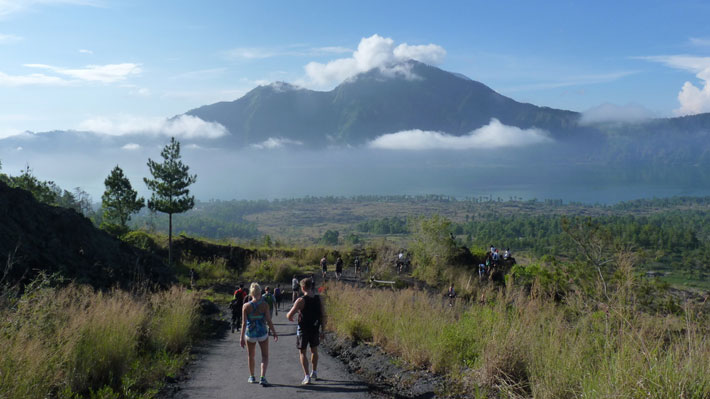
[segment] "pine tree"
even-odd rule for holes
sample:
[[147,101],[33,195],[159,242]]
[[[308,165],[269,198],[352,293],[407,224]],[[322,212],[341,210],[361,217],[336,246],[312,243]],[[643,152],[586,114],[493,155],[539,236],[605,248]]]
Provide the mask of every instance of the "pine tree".
[[153,179],[144,178],[144,182],[153,193],[148,203],[149,209],[169,214],[169,264],[172,264],[172,214],[181,213],[194,208],[194,196],[190,196],[188,186],[196,182],[197,176],[188,174],[189,167],[180,161],[180,144],[173,136],[170,142],[161,152],[164,162],[158,163],[149,159],[148,166]]
[[101,227],[117,233],[123,233],[128,230],[127,223],[130,219],[130,215],[137,212],[144,207],[144,198],[138,198],[137,193],[132,187],[128,178],[124,176],[122,169],[117,165],[110,173],[104,182],[106,189],[102,197],[103,221]]

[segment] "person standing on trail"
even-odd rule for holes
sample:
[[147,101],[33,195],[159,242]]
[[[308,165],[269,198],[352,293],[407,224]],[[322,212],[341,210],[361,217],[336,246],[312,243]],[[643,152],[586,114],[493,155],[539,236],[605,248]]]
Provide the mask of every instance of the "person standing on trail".
[[295,302],[298,297],[299,291],[299,281],[296,276],[295,274],[292,279],[292,302],[296,303]]
[[[271,289],[268,285],[265,289],[265,292],[263,296],[265,301],[269,306],[269,312],[271,317],[273,317],[275,306],[276,308],[276,301],[274,296],[271,292]],[[278,310],[276,310],[276,315],[278,315]]]
[[360,270],[360,262],[359,257],[355,257],[354,262],[354,269],[356,278],[360,277],[359,276]]
[[320,264],[322,272],[323,281],[326,281],[327,279],[327,260],[326,255],[324,255],[320,262]]
[[454,302],[456,295],[456,293],[454,289],[454,284],[452,283],[449,288],[447,295],[449,298],[449,306],[452,307],[453,307]]
[[277,286],[274,291],[274,295],[276,302],[276,307],[277,313],[279,309],[280,311],[282,299],[283,293],[280,287],[280,284],[277,284]]
[[336,272],[335,270],[336,278],[339,281],[342,275],[343,267],[343,261],[341,256],[338,256],[338,257],[335,264]]
[[[300,361],[304,374],[304,378],[300,384],[305,385],[317,380],[318,352],[318,347],[320,340],[324,339],[324,334],[326,323],[326,316],[324,307],[320,296],[315,294],[313,287],[313,283],[305,277],[300,283],[305,296],[299,297],[287,315],[288,321],[294,321],[294,317],[298,314],[297,343],[297,347],[300,353]],[[309,366],[306,352],[309,345],[311,349],[311,355],[312,371],[309,375]]]
[[232,311],[232,332],[234,332],[234,329],[238,330],[241,328],[242,320],[242,309],[246,295],[247,295],[246,290],[244,290],[244,284],[240,283],[238,288],[235,291],[233,295],[233,299],[230,304],[230,308]]
[[268,385],[265,375],[267,370],[269,355],[268,336],[268,332],[271,331],[275,342],[279,341],[269,313],[269,307],[262,297],[261,288],[257,282],[251,284],[249,292],[252,300],[245,304],[242,309],[243,315],[243,321],[240,342],[241,348],[247,346],[248,354],[248,364],[250,375],[248,383],[257,383],[254,373],[256,344],[259,343],[262,357],[260,370],[261,374],[259,382],[262,386]]

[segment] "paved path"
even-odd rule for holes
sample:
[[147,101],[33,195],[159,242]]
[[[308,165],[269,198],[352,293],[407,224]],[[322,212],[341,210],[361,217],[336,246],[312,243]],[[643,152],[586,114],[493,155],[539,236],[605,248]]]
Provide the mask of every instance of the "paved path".
[[[306,398],[310,399],[329,398],[371,398],[366,384],[347,372],[343,364],[321,351],[318,370],[319,380],[311,385],[304,386],[300,385],[303,375],[299,360],[295,337],[296,325],[285,318],[286,311],[281,311],[278,316],[274,316],[274,324],[280,340],[274,344],[273,337],[269,338],[270,359],[266,377],[271,385],[266,387],[248,383],[247,351],[239,346],[239,332],[229,333],[223,338],[211,343],[200,351],[198,359],[192,367],[188,380],[180,385],[180,390],[174,395],[176,399],[201,399],[278,398]],[[257,345],[255,376],[259,378],[260,352]]]

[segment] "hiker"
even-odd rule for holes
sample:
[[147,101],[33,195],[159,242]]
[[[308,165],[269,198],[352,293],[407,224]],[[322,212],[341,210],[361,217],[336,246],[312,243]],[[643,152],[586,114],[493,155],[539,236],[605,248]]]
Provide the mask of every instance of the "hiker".
[[359,257],[355,257],[354,262],[354,269],[356,278],[360,277],[359,276],[360,270],[360,262]]
[[484,279],[486,271],[486,267],[485,264],[481,263],[479,265],[479,279],[482,280]]
[[198,277],[197,278],[197,273],[194,268],[191,268],[190,271],[190,281],[191,289],[193,289],[195,288],[195,284]]
[[343,267],[343,261],[341,256],[338,256],[338,257],[335,264],[336,272],[335,270],[336,279],[339,281],[342,275]]
[[509,248],[506,248],[506,249],[503,255],[503,259],[506,260],[510,259],[512,255],[512,254]]
[[[265,301],[269,306],[269,312],[271,317],[273,317],[276,303],[275,296],[271,293],[271,289],[268,285],[265,289],[265,291],[263,296]],[[276,310],[276,315],[278,315],[278,310]]]
[[[312,281],[306,278],[300,282],[304,295],[297,300],[287,315],[288,321],[294,321],[294,316],[298,315],[297,342],[297,347],[300,353],[300,361],[304,374],[304,378],[300,384],[305,385],[317,380],[318,352],[318,347],[320,340],[324,339],[324,334],[326,323],[326,316],[322,301],[320,296],[315,294]],[[311,355],[312,371],[309,375],[309,366],[306,352],[309,345],[311,349]]]
[[454,288],[454,284],[452,283],[449,288],[447,295],[449,298],[449,306],[452,307],[453,307],[454,302],[456,295]]
[[299,281],[296,276],[295,274],[292,279],[292,303],[295,302],[298,297],[299,291]]
[[240,330],[242,322],[242,309],[244,302],[244,300],[247,294],[243,283],[240,283],[233,295],[233,299],[230,303],[230,309],[232,309],[232,331],[233,333],[236,327],[236,330]]
[[243,297],[241,296],[234,295],[232,300],[229,305],[229,310],[230,308],[232,314],[231,321],[231,332],[234,333],[236,328],[236,330],[240,329],[241,321],[241,317],[243,302]]
[[492,254],[492,259],[493,265],[497,267],[499,265],[499,261],[500,257],[499,256],[497,248]]
[[324,255],[320,262],[320,264],[322,272],[323,280],[325,281],[327,278],[327,260],[326,255]]
[[281,305],[283,294],[283,293],[280,287],[280,284],[277,284],[277,286],[274,291],[274,295],[276,302],[276,308],[277,312],[281,309]]
[[243,305],[243,317],[240,344],[243,349],[247,345],[248,355],[248,364],[250,375],[248,383],[257,383],[254,373],[256,345],[258,341],[261,352],[261,365],[260,370],[261,374],[259,382],[262,386],[268,385],[265,375],[268,364],[269,353],[268,338],[268,332],[271,331],[275,342],[279,340],[273,325],[269,312],[268,304],[263,300],[261,292],[261,288],[257,282],[251,284],[249,292],[252,300]]

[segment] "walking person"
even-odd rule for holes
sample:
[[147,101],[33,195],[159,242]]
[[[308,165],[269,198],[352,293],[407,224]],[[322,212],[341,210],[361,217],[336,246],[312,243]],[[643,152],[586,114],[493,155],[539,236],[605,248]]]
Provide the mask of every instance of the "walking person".
[[247,296],[246,290],[244,288],[244,284],[240,283],[238,288],[235,291],[233,295],[233,299],[230,304],[230,308],[232,311],[232,333],[235,329],[240,330],[242,323],[242,308],[244,304],[245,297]]
[[299,295],[299,281],[296,276],[295,274],[292,279],[292,303],[296,303],[295,302]]
[[280,287],[280,284],[277,284],[277,286],[274,291],[274,295],[276,302],[276,307],[277,313],[276,313],[278,316],[278,310],[282,309],[281,308],[281,305],[283,293]]
[[269,307],[262,297],[261,288],[258,283],[254,282],[250,287],[249,293],[252,299],[243,306],[243,317],[240,344],[243,349],[247,345],[248,355],[248,364],[250,375],[248,383],[257,383],[254,372],[256,345],[258,342],[261,352],[261,363],[260,370],[261,374],[259,383],[264,386],[268,385],[265,375],[267,370],[269,355],[268,332],[271,331],[275,342],[278,342],[278,337],[269,314]]
[[343,267],[343,261],[341,256],[338,256],[335,265],[336,272],[335,270],[336,280],[338,280],[339,281],[342,275]]
[[320,264],[322,272],[323,281],[326,281],[327,279],[327,260],[326,255],[324,255],[320,262]]
[[449,306],[452,307],[453,307],[455,298],[456,297],[456,293],[454,289],[454,284],[452,283],[449,288],[447,295],[449,299]]
[[[265,289],[265,293],[263,295],[265,302],[269,305],[269,309],[270,317],[273,318],[275,308],[276,308],[276,301],[275,296],[271,293],[271,289],[268,285]],[[278,309],[276,309],[276,314],[278,317]]]
[[[300,353],[300,361],[304,374],[304,378],[300,384],[305,385],[317,380],[318,352],[318,348],[320,340],[324,339],[324,334],[326,323],[326,316],[322,300],[320,296],[315,294],[312,281],[306,278],[300,282],[304,295],[297,300],[287,315],[288,321],[294,321],[294,317],[298,314],[297,342],[297,347]],[[309,374],[309,364],[306,355],[308,346],[310,346],[311,352],[311,358],[312,370]]]
[[359,257],[355,257],[354,262],[354,267],[355,277],[358,278],[359,278],[360,270],[360,262]]

